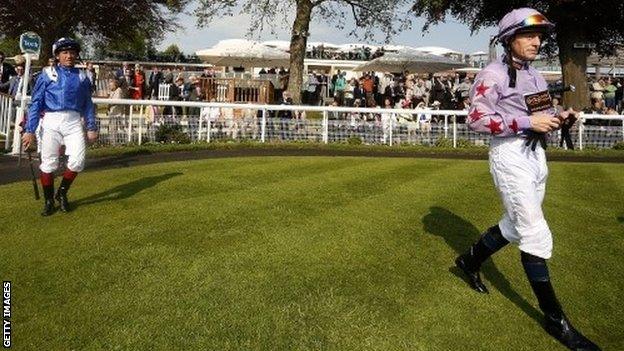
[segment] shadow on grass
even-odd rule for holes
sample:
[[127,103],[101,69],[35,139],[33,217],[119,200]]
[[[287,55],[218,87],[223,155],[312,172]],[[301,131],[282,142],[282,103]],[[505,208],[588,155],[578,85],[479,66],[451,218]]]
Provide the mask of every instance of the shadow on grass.
[[620,223],[624,223],[624,216],[620,216],[619,215],[618,220]]
[[[428,233],[443,238],[446,242],[458,255],[465,252],[480,236],[480,231],[471,223],[463,218],[444,208],[438,207],[430,207],[430,213],[423,218],[424,229]],[[482,273],[487,280],[504,296],[518,307],[530,317],[540,324],[541,318],[541,313],[516,292],[505,277],[498,269],[491,259],[485,262],[482,267]],[[463,273],[455,266],[453,262],[449,262],[452,264],[448,271],[467,282]],[[465,289],[471,289],[467,284]]]
[[166,181],[172,178],[184,174],[179,172],[175,172],[151,177],[146,177],[120,185],[105,191],[78,200],[73,203],[75,207],[109,201],[125,199],[131,197],[144,190],[152,187],[161,182]]

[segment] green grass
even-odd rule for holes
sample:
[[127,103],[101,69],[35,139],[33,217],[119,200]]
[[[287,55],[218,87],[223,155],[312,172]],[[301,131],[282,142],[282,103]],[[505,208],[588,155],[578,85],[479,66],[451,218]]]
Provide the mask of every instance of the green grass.
[[[0,278],[13,281],[13,341],[15,350],[565,350],[539,327],[536,302],[525,279],[516,247],[505,248],[483,267],[491,295],[473,293],[451,268],[454,257],[477,238],[480,231],[498,220],[501,208],[484,161],[325,157],[264,157],[176,162],[80,174],[70,194],[77,208],[69,214],[57,213],[48,218],[39,217],[40,203],[33,200],[28,182],[0,186],[0,243]],[[624,311],[621,307],[624,264],[624,164],[578,164],[552,162],[545,212],[555,236],[555,250],[549,266],[562,304],[575,325],[607,350],[624,350]]]
[[[466,155],[487,158],[488,148],[484,146],[475,146],[454,148],[443,146],[409,145],[405,144],[392,146],[382,145],[353,145],[345,143],[335,143],[325,144],[314,142],[284,142],[262,143],[251,141],[247,142],[226,141],[213,143],[197,142],[187,144],[170,144],[148,143],[141,145],[128,145],[115,147],[105,146],[88,148],[88,157],[97,157],[120,156],[174,152],[210,150],[316,150],[332,152],[338,152],[345,151],[349,152],[374,153],[384,156],[388,153],[405,154],[415,153],[429,155],[438,155],[442,158],[446,155]],[[569,150],[549,148],[546,153],[551,157],[587,158],[606,159],[615,162],[624,162],[624,150],[604,149]],[[441,145],[452,145],[452,140],[445,140]]]

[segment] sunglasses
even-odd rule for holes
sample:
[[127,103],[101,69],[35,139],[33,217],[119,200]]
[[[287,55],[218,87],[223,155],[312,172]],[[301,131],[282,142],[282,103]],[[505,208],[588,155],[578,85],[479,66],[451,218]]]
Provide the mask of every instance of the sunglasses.
[[519,28],[528,27],[551,26],[552,24],[544,15],[540,14],[534,14],[529,16],[522,21],[514,25],[509,27],[502,33],[497,37],[501,37],[513,30]]

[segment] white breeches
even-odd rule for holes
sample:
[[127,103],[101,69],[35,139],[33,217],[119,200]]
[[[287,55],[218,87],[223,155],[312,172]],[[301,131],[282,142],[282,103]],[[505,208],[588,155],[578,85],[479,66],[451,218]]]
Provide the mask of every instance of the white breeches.
[[70,171],[79,172],[83,170],[85,161],[85,134],[81,118],[79,113],[74,111],[62,111],[60,112],[47,112],[41,122],[41,161],[40,170],[45,173],[52,173],[57,170],[59,163],[59,153],[61,145],[65,145],[65,154],[68,156],[67,167]]
[[549,259],[552,254],[552,235],[541,208],[544,197],[548,172],[544,150],[538,146],[534,152],[525,144],[527,140],[520,138],[493,138],[490,149],[490,171],[493,177],[494,183],[501,197],[505,210],[503,217],[499,223],[502,235],[509,241],[517,244],[522,251],[544,259]]

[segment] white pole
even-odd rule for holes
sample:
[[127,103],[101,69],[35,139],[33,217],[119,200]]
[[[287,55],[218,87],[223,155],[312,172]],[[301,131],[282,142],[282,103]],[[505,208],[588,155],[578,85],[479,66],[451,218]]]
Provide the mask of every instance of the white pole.
[[207,139],[206,137],[207,143],[209,143],[211,142],[211,131],[212,125],[210,117],[209,118],[207,121]]
[[389,144],[391,147],[393,144],[393,132],[395,113],[391,114],[390,124],[389,125],[390,129],[388,134],[390,139]]
[[142,124],[143,120],[144,108],[146,106],[141,105],[140,109],[140,113],[138,121],[138,130],[139,128],[138,135],[138,145],[140,146],[142,143]]
[[444,115],[444,138],[447,139],[448,137],[448,115]]
[[10,140],[9,136],[11,129],[11,121],[13,113],[13,101],[9,100],[8,113],[7,118],[6,129],[5,148],[7,151],[10,145]]
[[583,150],[583,135],[584,123],[583,125],[584,119],[584,114],[585,113],[581,112],[579,114],[579,126],[578,130],[579,134],[579,149],[582,150]]
[[261,130],[261,142],[263,143],[265,142],[266,128],[267,116],[266,118],[267,112],[266,108],[262,110]]
[[199,119],[198,136],[197,141],[201,141],[202,130],[203,124],[203,119],[200,111]]
[[322,139],[323,137],[323,141],[326,145],[328,142],[328,116],[327,111],[323,111],[323,132]]
[[128,143],[131,143],[132,139],[132,135],[133,111],[133,105],[130,105],[130,108],[128,120],[128,127],[127,131],[128,135]]
[[456,116],[453,116],[453,148],[457,148],[457,120]]

